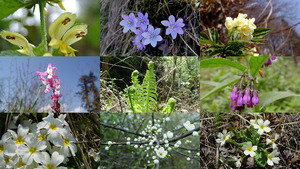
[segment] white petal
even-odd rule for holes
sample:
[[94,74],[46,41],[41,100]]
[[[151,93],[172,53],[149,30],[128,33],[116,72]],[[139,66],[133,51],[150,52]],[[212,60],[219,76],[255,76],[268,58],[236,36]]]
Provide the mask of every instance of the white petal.
[[64,35],[62,40],[66,42],[69,45],[71,45],[78,41],[87,34],[87,25],[77,25],[73,27],[64,34],[66,35]]
[[57,166],[63,162],[64,158],[64,156],[59,154],[59,153],[55,151],[55,153],[54,151],[51,157],[51,164],[55,165],[56,166]]

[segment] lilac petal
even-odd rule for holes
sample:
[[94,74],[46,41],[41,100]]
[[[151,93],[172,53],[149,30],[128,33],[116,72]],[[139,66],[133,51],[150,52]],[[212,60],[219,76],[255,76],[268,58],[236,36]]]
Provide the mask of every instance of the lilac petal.
[[125,15],[123,14],[121,15],[124,20],[128,20],[129,19],[128,15]]
[[143,14],[140,12],[138,12],[138,17],[143,17]]
[[167,28],[166,31],[166,35],[169,35],[172,31],[173,33],[173,30],[169,28]]
[[163,40],[161,36],[159,35],[155,37],[155,40],[158,41],[162,41]]
[[184,33],[182,29],[180,28],[175,28],[175,31],[179,34],[183,34]]
[[150,44],[150,39],[146,38],[148,39],[146,39],[142,42],[145,46],[146,45]]
[[136,27],[134,26],[133,26],[129,29],[131,29],[131,31],[135,32],[136,31]]
[[142,36],[147,39],[149,39],[151,36],[151,34],[147,32],[143,32],[145,33],[142,33]]
[[141,28],[144,30],[148,29],[147,28],[147,24],[144,24],[144,26],[143,24]]
[[172,15],[170,15],[169,18],[170,23],[173,24],[175,23],[175,17]]
[[148,13],[146,11],[145,16],[147,19],[148,17]]
[[153,40],[152,39],[151,44],[153,47],[156,47],[157,43],[157,41]]
[[170,22],[166,20],[164,20],[160,22],[163,24],[161,25],[168,26],[166,27],[170,26]]
[[125,27],[126,26],[127,26],[128,21],[124,20],[123,19],[120,23],[120,25]]
[[135,17],[136,16],[132,13],[130,13],[129,17],[130,19],[134,19]]
[[178,23],[174,24],[177,25],[174,27],[180,27],[180,28],[185,26],[185,24],[183,23]]
[[154,27],[151,25],[148,26],[148,31],[149,33],[153,33],[154,31]]
[[127,27],[124,27],[123,32],[124,33],[128,32],[129,31],[129,27],[125,26]]
[[176,22],[176,24],[182,23],[183,21],[182,17],[181,19],[180,17]]
[[159,35],[159,34],[161,30],[162,29],[158,28],[154,30],[154,34],[155,36],[158,35]]
[[171,32],[172,38],[175,39],[176,39],[177,36],[177,32],[173,32],[175,31]]

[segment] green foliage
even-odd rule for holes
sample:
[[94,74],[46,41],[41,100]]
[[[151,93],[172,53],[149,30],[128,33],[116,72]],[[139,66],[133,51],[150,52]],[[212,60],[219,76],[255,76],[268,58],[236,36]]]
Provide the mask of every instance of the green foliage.
[[1,8],[0,13],[0,19],[2,19],[12,14],[20,8],[24,7],[25,5],[22,1],[18,0],[0,0],[0,4]]
[[168,103],[164,108],[162,111],[164,113],[169,113],[173,112],[174,108],[175,108],[176,100],[172,98],[171,97],[168,101]]
[[212,41],[216,44],[217,44],[219,40],[219,36],[217,30],[214,28],[212,32],[209,28],[208,30],[209,36],[211,41]]
[[10,50],[6,50],[4,51],[0,51],[0,56],[28,56],[24,54],[17,51]]
[[267,56],[258,56],[256,57],[251,57],[249,63],[250,69],[250,73],[254,78],[256,74],[262,66],[266,61],[267,60],[271,57]]
[[265,167],[267,163],[267,157],[266,153],[261,150],[259,150],[256,152],[255,159],[256,163],[262,167]]
[[270,104],[278,100],[283,99],[289,97],[299,97],[300,95],[290,91],[280,91],[276,92],[267,92],[262,95],[260,99],[260,110],[262,110],[265,106]]
[[257,38],[261,38],[269,34],[272,30],[272,29],[265,28],[261,27],[259,27],[255,29],[252,35],[253,35],[253,39]]
[[233,67],[242,71],[246,70],[247,67],[246,67],[238,62],[239,61],[232,61],[228,59],[222,58],[211,58],[213,59],[209,59],[201,60],[200,63],[200,68],[208,68],[219,67],[228,66]]

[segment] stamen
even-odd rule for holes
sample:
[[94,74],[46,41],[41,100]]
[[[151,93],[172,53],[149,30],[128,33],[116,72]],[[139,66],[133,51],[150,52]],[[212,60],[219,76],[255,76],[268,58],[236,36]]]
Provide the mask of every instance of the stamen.
[[70,18],[66,18],[62,23],[62,24],[66,25],[67,23],[71,21],[71,19]]
[[7,39],[15,40],[15,37],[11,36],[7,35],[9,36],[6,36],[6,40]]

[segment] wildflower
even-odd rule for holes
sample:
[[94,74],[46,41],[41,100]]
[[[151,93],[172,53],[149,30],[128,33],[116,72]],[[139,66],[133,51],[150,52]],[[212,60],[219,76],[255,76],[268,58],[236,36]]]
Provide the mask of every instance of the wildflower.
[[185,23],[184,25],[183,20],[184,19],[180,18],[176,21],[175,22],[175,17],[172,15],[170,15],[168,19],[169,19],[169,21],[165,20],[161,21],[161,22],[163,25],[169,27],[166,30],[166,35],[172,34],[171,35],[173,39],[176,39],[177,35],[178,32],[178,34],[182,34],[184,33],[182,29],[182,27],[184,27]]
[[17,133],[13,132],[15,131],[9,130],[8,130],[11,134],[15,142],[17,147],[21,146],[21,144],[22,146],[27,136],[29,129],[28,127],[24,127],[20,124],[19,123]]
[[183,124],[185,128],[189,131],[194,130],[195,129],[195,125],[190,123],[190,121],[187,121]]
[[57,49],[66,56],[75,56],[75,51],[78,51],[69,46],[71,45],[78,41],[87,34],[87,25],[80,25],[72,26],[75,22],[76,14],[72,14],[68,12],[62,14],[52,23],[51,24],[49,28],[49,34],[51,38],[51,40],[49,44],[52,48]]
[[121,15],[123,19],[120,23],[121,26],[124,26],[123,33],[125,33],[129,31],[130,29],[133,32],[137,31],[136,30],[136,28],[138,20],[136,19],[134,14],[132,13],[131,12],[129,16],[127,15],[123,15],[123,14]]
[[191,134],[194,136],[198,136],[198,133],[199,132],[195,131]]
[[157,156],[161,157],[159,158],[164,158],[167,154],[169,152],[165,151],[166,150],[162,147],[161,147],[157,150],[156,151]]
[[146,48],[142,41],[142,39],[136,38],[134,38],[136,39],[132,41],[133,43],[137,48],[137,49],[142,50]]
[[276,62],[277,61],[277,57],[275,56],[270,56],[272,57],[267,60],[266,61],[262,67],[264,66],[267,67],[271,65],[273,63],[271,62]]
[[159,162],[156,158],[154,161],[155,164],[158,164]]
[[225,25],[227,29],[228,30],[232,30],[235,26],[236,28],[236,22],[234,22],[234,20],[230,17],[226,17]]
[[241,158],[238,158],[234,156],[233,158],[235,162],[235,166],[237,167],[241,167]]
[[277,135],[276,133],[275,136],[274,140],[271,140],[267,138],[266,141],[267,145],[272,144],[272,148],[275,149],[277,149],[277,146],[275,142],[279,137],[278,133]]
[[170,118],[168,117],[166,117],[166,121],[170,121]]
[[169,131],[167,133],[167,137],[170,138],[174,137],[173,136],[173,132]]
[[8,31],[4,30],[5,31],[2,31],[0,35],[6,40],[13,44],[17,46],[22,49],[16,50],[19,51],[19,52],[30,56],[34,56],[33,51],[33,49],[34,45],[29,43],[27,39],[22,35],[18,33]]
[[269,120],[263,121],[262,119],[258,119],[257,122],[257,124],[254,124],[254,128],[257,129],[258,129],[258,134],[262,135],[264,132],[270,132],[271,130],[271,128],[267,126],[271,123],[270,122]]
[[146,14],[144,15],[140,12],[138,12],[138,17],[136,17],[137,21],[136,25],[137,27],[141,27],[142,30],[146,30],[149,23],[148,17],[148,13],[144,13]]
[[268,157],[267,163],[268,165],[272,166],[275,164],[273,163],[278,164],[280,160],[280,158],[276,156],[280,155],[278,154],[280,153],[276,151],[278,150],[273,150],[272,153],[268,154],[267,159]]
[[96,162],[100,160],[100,158],[99,153],[96,153],[94,149],[92,149],[89,151],[89,155],[93,157]]
[[75,154],[77,151],[77,147],[74,143],[77,141],[75,139],[70,132],[71,131],[63,130],[62,131],[62,135],[64,138],[60,140],[59,141],[56,145],[57,146],[61,147],[60,151],[59,153],[64,155],[69,156],[69,151],[71,151],[72,156],[75,156]]
[[149,25],[147,30],[149,31],[147,32],[142,33],[142,35],[145,39],[146,40],[142,43],[145,45],[147,45],[151,43],[152,46],[155,47],[156,47],[158,41],[162,41],[162,37],[159,35],[160,31],[160,28],[154,29],[155,28],[151,25]]
[[51,159],[48,153],[45,153],[45,160],[41,161],[42,165],[43,166],[39,166],[38,169],[45,169],[43,168],[52,169],[56,168],[61,169],[66,169],[66,167],[57,167],[64,161],[65,157],[62,155],[61,155],[56,151],[55,150],[52,154]]
[[247,155],[251,155],[249,156],[254,157],[256,153],[254,152],[257,150],[257,146],[252,146],[252,143],[248,141],[247,144],[242,147],[243,151],[244,149],[244,154]]
[[237,106],[242,106],[243,104],[243,95],[242,91],[239,91],[239,93],[237,101]]
[[236,100],[238,96],[237,91],[238,89],[236,85],[235,85],[231,94],[230,99],[230,100],[235,101],[236,101]]
[[218,133],[218,139],[216,139],[217,144],[218,143],[221,143],[220,147],[221,145],[222,147],[229,138],[230,138],[230,134],[226,132],[228,131],[227,130],[223,130],[222,133]]
[[187,157],[187,161],[190,161],[190,157]]
[[250,105],[251,103],[250,88],[248,85],[245,92],[245,95],[243,97],[243,104],[245,104]]
[[174,146],[176,148],[177,148],[181,145],[181,141],[180,140],[176,142]]
[[109,147],[107,146],[106,145],[105,150],[109,150]]

